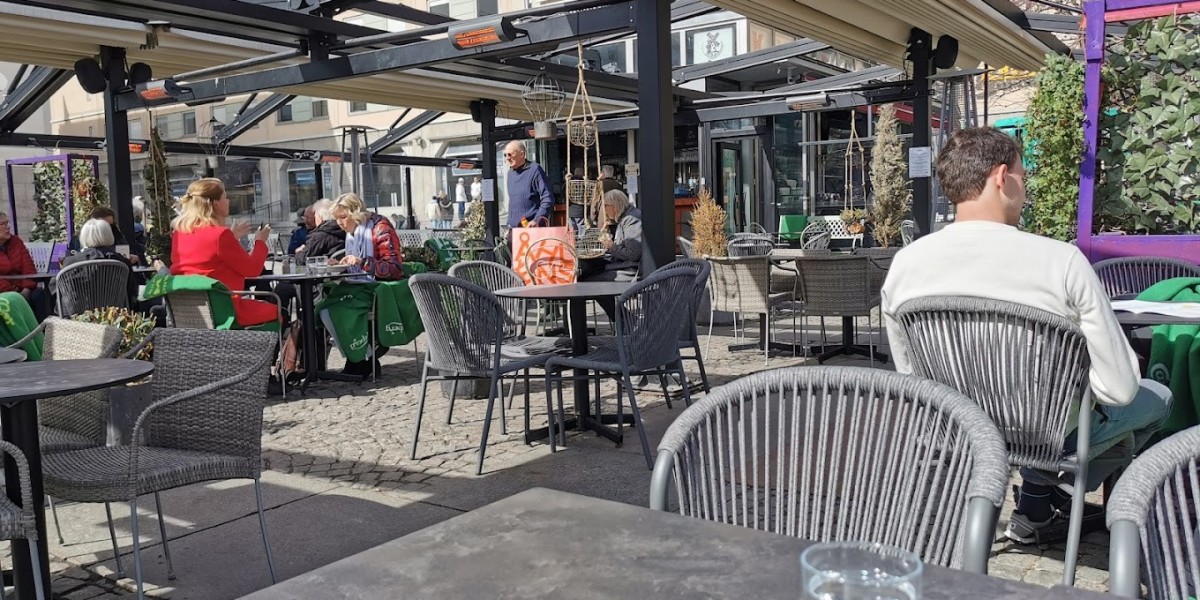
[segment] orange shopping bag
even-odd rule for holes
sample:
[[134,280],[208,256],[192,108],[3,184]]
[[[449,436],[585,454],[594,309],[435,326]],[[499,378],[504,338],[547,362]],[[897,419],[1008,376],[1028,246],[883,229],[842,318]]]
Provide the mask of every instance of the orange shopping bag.
[[512,243],[513,268],[524,281],[526,285],[562,284],[575,282],[577,262],[574,246],[575,237],[568,227],[526,227],[512,229]]

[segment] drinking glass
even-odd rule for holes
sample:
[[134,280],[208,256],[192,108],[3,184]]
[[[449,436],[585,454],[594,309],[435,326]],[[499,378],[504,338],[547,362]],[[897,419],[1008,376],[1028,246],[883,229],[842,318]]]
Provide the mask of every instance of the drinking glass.
[[919,600],[921,596],[921,578],[924,565],[914,553],[895,547],[870,542],[832,542],[812,545],[800,555],[805,600]]

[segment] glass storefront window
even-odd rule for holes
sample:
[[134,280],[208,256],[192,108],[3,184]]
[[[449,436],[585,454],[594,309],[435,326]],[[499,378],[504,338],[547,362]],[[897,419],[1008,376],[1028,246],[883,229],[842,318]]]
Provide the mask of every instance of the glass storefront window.
[[599,69],[607,73],[624,73],[629,71],[627,59],[627,44],[624,40],[618,42],[600,45],[591,48],[600,54]]
[[777,215],[805,214],[808,212],[809,163],[804,146],[806,130],[804,114],[787,114],[774,117],[774,151],[775,163],[773,167]]
[[291,163],[287,172],[287,177],[289,196],[288,209],[293,216],[299,210],[316,202],[320,197],[316,173],[313,163],[297,161]]

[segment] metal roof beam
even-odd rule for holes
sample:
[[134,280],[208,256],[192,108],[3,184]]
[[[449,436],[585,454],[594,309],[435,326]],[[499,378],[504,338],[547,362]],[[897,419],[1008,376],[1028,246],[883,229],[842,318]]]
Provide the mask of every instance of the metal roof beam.
[[881,65],[857,71],[849,72],[763,91],[762,94],[782,94],[803,92],[812,90],[835,89],[840,86],[849,86],[865,82],[874,79],[880,79],[903,73],[898,69],[885,65]]
[[368,153],[373,156],[382,152],[445,114],[443,111],[427,110],[411,119],[402,125],[391,129],[382,137],[369,145]]
[[[97,137],[29,134],[17,132],[0,133],[0,146],[17,146],[98,151],[105,149],[106,139]],[[338,157],[347,164],[351,159],[351,154],[332,151],[261,146],[230,146],[227,156],[246,158],[259,158],[317,162],[329,157]],[[372,160],[372,164],[381,164],[426,167],[446,167],[452,163],[453,159],[386,154],[382,154]],[[164,148],[167,153],[184,155],[207,156],[207,150],[198,143],[171,141],[164,141]]]
[[310,13],[328,16],[339,14],[347,10],[355,10],[408,22],[426,25],[437,25],[457,20],[449,17],[424,11],[402,4],[394,4],[372,0],[325,0]]
[[[676,23],[690,18],[723,10],[702,0],[675,0],[671,5],[671,23]],[[553,56],[575,51],[575,43],[565,44],[554,50],[534,57],[540,61]],[[626,33],[600,37],[583,41],[585,46],[592,46],[605,43],[627,37]]]
[[[1034,31],[1064,34],[1076,34],[1081,36],[1084,32],[1082,26],[1082,18],[1078,15],[1068,15],[1048,13],[1027,12],[1023,13],[1024,22],[1028,23],[1027,30]],[[1121,36],[1125,35],[1127,28],[1118,24],[1106,24],[1106,35]]]
[[1029,33],[1053,52],[1065,55],[1070,54],[1070,49],[1051,32],[1041,31],[1031,28],[1029,23],[1025,17],[1025,13],[1018,8],[1009,0],[983,0],[984,3],[1003,16]]
[[678,83],[707,78],[735,72],[743,69],[772,63],[830,48],[829,44],[804,38],[792,42],[707,63],[675,69],[671,78]]
[[608,33],[630,31],[636,2],[631,1],[565,14],[559,14],[525,22],[519,24],[525,35],[514,40],[469,50],[458,50],[446,39],[421,40],[401,46],[383,48],[345,56],[190,83],[185,94],[173,100],[146,102],[134,92],[127,92],[118,97],[118,107],[125,110],[179,102],[198,103],[268,89],[277,89],[365,76],[379,73],[418,68],[470,58],[521,56],[547,48],[556,47],[562,42],[589,38]]
[[230,123],[226,124],[213,134],[215,143],[220,146],[227,144],[251,128],[295,98],[294,94],[275,93],[248,110],[244,106]]
[[20,4],[24,4],[146,23],[153,20],[169,22],[174,27],[243,39],[261,41],[298,47],[300,39],[317,33],[342,38],[373,34],[373,29],[323,17],[240,0],[16,0]]
[[11,132],[16,130],[49,100],[75,74],[70,70],[38,66],[27,71],[25,76],[15,88],[9,91],[4,100],[0,105],[0,132]]

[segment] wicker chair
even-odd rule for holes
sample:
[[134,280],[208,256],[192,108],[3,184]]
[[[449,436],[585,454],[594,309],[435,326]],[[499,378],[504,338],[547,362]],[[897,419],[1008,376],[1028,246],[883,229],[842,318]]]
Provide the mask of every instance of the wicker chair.
[[[530,353],[534,348],[505,344],[505,329],[509,322],[504,305],[486,289],[461,279],[444,275],[424,273],[413,276],[409,282],[428,337],[427,353],[422,369],[421,390],[410,455],[415,461],[428,384],[432,380],[453,381],[452,398],[456,393],[458,380],[490,379],[489,398],[480,446],[476,474],[481,475],[488,437],[501,382],[505,378],[515,378],[517,373],[543,365],[550,353]],[[502,400],[500,404],[501,434],[508,434]],[[526,380],[526,404],[529,393]]]
[[1111,298],[1135,296],[1160,281],[1177,277],[1200,277],[1200,266],[1183,260],[1165,257],[1121,257],[1103,260],[1093,265],[1094,270]]
[[138,598],[144,595],[137,507],[138,497],[154,494],[169,579],[174,576],[161,509],[160,492],[206,481],[246,478],[254,480],[260,526],[272,582],[277,579],[266,530],[260,484],[262,421],[269,366],[274,355],[275,335],[266,332],[160,328],[133,351],[153,343],[155,371],[150,384],[154,402],[138,416],[130,437],[132,445],[99,447],[52,454],[44,458],[43,469],[46,493],[56,497],[81,502],[129,501]]
[[684,412],[666,431],[659,448],[650,489],[650,508],[667,511],[672,490],[683,515],[818,541],[870,541],[893,545],[915,552],[926,562],[985,574],[998,512],[1003,500],[1009,472],[1002,439],[986,415],[964,395],[935,382],[875,369],[826,367],[795,367],[753,374],[718,388]]
[[702,387],[706,393],[711,390],[704,364],[698,338],[697,317],[700,304],[706,293],[712,267],[710,262],[702,259],[680,259],[666,265],[659,270],[683,270],[691,273],[695,278],[695,285],[691,293],[686,326],[679,342],[680,350],[690,349],[694,352],[692,356],[681,356],[682,360],[692,360],[696,362],[701,379]]
[[[1200,427],[1193,427],[1177,433],[1151,447],[1130,464],[1117,483],[1108,503],[1106,519],[1110,533],[1110,594],[1132,598],[1141,597],[1141,581],[1148,583],[1150,600],[1170,600],[1195,597],[1200,585],[1200,549],[1195,541],[1200,528],[1200,436]],[[1144,575],[1139,574],[1144,565]]]
[[732,240],[727,243],[727,250],[728,256],[734,257],[755,256],[762,256],[770,254],[775,246],[770,239],[755,237],[745,237]]
[[862,354],[870,357],[873,363],[875,359],[886,360],[886,356],[874,350],[874,335],[869,335],[867,349],[854,345],[855,317],[867,316],[869,329],[873,309],[881,304],[881,290],[886,271],[864,256],[848,256],[829,253],[812,254],[806,253],[795,261],[798,277],[796,299],[803,302],[804,316],[831,317],[842,317],[843,341],[832,347],[823,347],[817,362],[821,363],[839,354]]
[[731,312],[739,315],[758,314],[764,319],[763,328],[768,338],[762,341],[765,359],[769,362],[770,314],[794,298],[794,294],[788,292],[772,293],[770,280],[771,264],[769,255],[747,257],[710,257],[706,258],[712,265],[710,284],[711,312],[706,353],[711,347],[713,319],[712,315],[717,311]]
[[128,307],[130,303],[128,281],[131,274],[130,267],[120,261],[119,260],[89,260],[72,264],[61,270],[56,277],[57,312],[60,317],[68,318],[95,308],[110,307]]
[[[648,467],[654,466],[631,379],[632,375],[658,375],[677,374],[682,384],[685,403],[690,404],[689,386],[679,350],[679,340],[684,336],[693,296],[696,289],[696,269],[689,267],[661,269],[633,285],[616,299],[615,322],[616,339],[613,344],[599,346],[586,354],[570,357],[553,356],[545,363],[547,404],[550,409],[552,394],[557,383],[559,410],[558,431],[565,436],[562,409],[562,387],[565,378],[561,372],[567,369],[581,369],[621,377],[617,399],[617,419],[619,434],[623,429],[622,391],[627,394]],[[552,417],[550,425],[551,449],[555,449],[555,427]]]
[[[1113,446],[1132,448],[1132,433],[1127,440],[1118,440],[1103,448],[1092,448],[1090,434],[1093,403],[1088,377],[1090,362],[1084,337],[1078,326],[1065,317],[1023,305],[995,300],[966,297],[928,297],[911,300],[898,307],[895,318],[905,338],[914,375],[944,383],[967,394],[990,416],[1005,439],[1010,464],[1047,471],[1075,473],[1075,482],[1085,482],[1090,461]],[[1085,486],[1075,484],[1065,561],[1064,583],[1071,586],[1077,561],[1083,514]],[[1064,456],[1065,440],[1072,427],[1069,416],[1077,413],[1077,448],[1091,448],[1082,459],[1075,454]],[[1115,456],[1114,460],[1123,462],[1128,456]]]
[[677,237],[678,244],[684,258],[693,258],[695,254],[694,246],[694,242],[683,237]]
[[[6,493],[0,493],[0,539],[9,540],[24,540],[31,562],[34,581],[35,595],[38,600],[46,600],[44,593],[44,583],[41,579],[42,569],[37,544],[37,529],[31,487],[29,466],[26,457],[16,446],[0,440],[0,453],[7,454],[16,466],[21,505],[18,506],[11,501]],[[15,482],[5,482],[5,488]],[[13,543],[13,551],[17,550],[17,544]]]
[[[505,266],[490,261],[474,260],[456,263],[447,271],[449,276],[459,278],[492,292],[502,289],[524,286],[524,282],[516,272]],[[524,333],[526,317],[526,300],[511,298],[498,298],[503,307],[508,320],[505,325],[505,339],[511,338]]]
[[805,249],[824,249],[829,247],[831,239],[831,235],[824,222],[824,221],[817,220],[809,223],[801,233],[801,246]]

